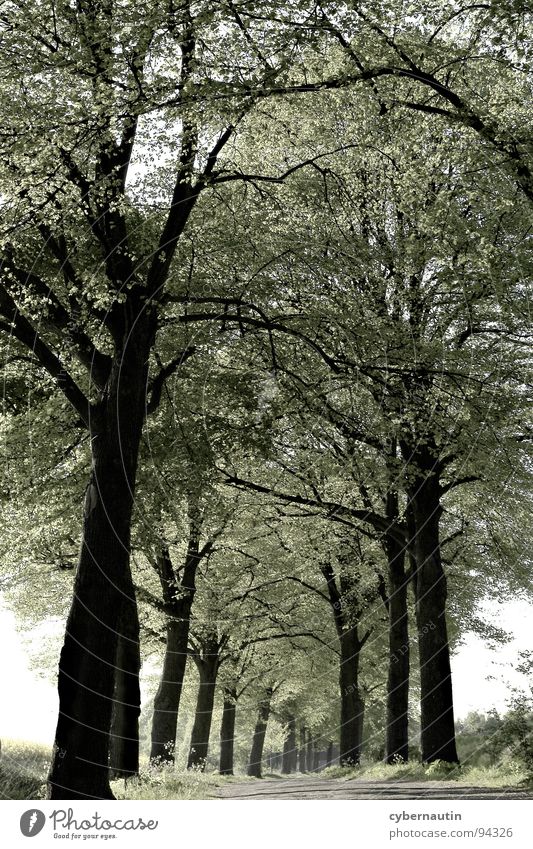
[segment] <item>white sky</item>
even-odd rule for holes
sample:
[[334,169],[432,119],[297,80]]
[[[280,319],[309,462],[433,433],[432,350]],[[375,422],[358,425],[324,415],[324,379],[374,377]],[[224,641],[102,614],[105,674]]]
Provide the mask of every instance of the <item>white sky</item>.
[[[519,652],[532,650],[531,629],[532,605],[524,601],[515,601],[502,605],[492,604],[483,608],[493,616],[498,625],[514,635],[514,640],[493,652],[485,646],[480,638],[472,634],[467,634],[465,641],[452,660],[456,718],[462,718],[471,710],[486,712],[493,707],[502,712],[512,687],[525,687],[525,678],[513,669],[519,661]],[[15,616],[0,603],[0,680],[4,683],[3,696],[0,702],[0,738],[24,739],[51,744],[57,719],[58,701],[49,670],[46,678],[30,666],[30,659],[16,625]],[[33,632],[36,639],[43,639],[42,627]],[[60,642],[58,623],[53,628]]]

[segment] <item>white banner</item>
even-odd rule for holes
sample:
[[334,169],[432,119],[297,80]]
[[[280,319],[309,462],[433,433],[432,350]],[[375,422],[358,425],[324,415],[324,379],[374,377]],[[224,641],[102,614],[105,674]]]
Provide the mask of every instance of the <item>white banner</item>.
[[529,801],[276,801],[216,801],[37,802],[5,801],[1,807],[3,846],[40,848],[68,844],[126,847],[156,847],[160,849],[247,849],[264,846],[273,849],[316,849],[333,846],[337,849],[375,849],[418,846],[422,849],[433,846],[464,847],[506,847],[510,849],[529,849],[533,846],[532,829],[533,802]]

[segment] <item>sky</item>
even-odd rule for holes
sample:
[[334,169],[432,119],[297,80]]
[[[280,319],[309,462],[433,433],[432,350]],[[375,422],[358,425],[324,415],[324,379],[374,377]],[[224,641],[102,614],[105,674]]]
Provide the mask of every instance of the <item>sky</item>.
[[[519,651],[532,651],[531,625],[532,607],[530,603],[516,600],[503,604],[492,603],[484,608],[499,626],[513,634],[513,639],[496,651],[489,650],[480,638],[471,633],[467,634],[464,642],[452,659],[452,665],[456,718],[463,718],[470,711],[475,710],[486,713],[491,707],[503,712],[512,687],[525,687],[526,680],[514,668],[519,661]],[[0,603],[0,680],[4,683],[3,697],[0,701],[0,737],[52,744],[58,709],[57,695],[53,682],[53,670],[47,670],[45,674],[32,667],[31,654],[25,644],[44,639],[42,627],[24,636],[18,632],[14,615]],[[48,629],[48,637],[52,637],[59,650],[63,625],[56,621]]]

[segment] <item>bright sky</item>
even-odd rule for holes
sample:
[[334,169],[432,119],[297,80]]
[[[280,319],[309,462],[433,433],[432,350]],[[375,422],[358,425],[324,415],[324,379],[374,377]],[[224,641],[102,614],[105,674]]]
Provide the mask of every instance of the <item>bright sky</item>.
[[[502,605],[491,604],[485,608],[498,625],[515,635],[511,642],[495,651],[490,651],[476,635],[468,634],[464,644],[452,659],[456,715],[459,719],[472,710],[486,712],[493,707],[502,712],[512,687],[525,687],[525,678],[513,669],[519,660],[519,651],[532,651],[531,629],[532,605],[523,601],[515,601]],[[0,738],[26,739],[51,744],[57,719],[58,701],[49,670],[46,678],[30,667],[30,659],[16,625],[14,615],[0,603],[0,680],[4,682],[3,697],[0,701]],[[56,622],[50,631],[60,643],[59,628]],[[42,627],[29,636],[42,640],[43,632]]]

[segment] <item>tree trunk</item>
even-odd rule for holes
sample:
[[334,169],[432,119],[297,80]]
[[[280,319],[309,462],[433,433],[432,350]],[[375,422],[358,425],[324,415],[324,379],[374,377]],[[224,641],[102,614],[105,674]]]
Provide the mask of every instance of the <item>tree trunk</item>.
[[406,763],[408,759],[408,709],[410,664],[409,649],[407,594],[407,579],[404,566],[406,548],[390,536],[387,540],[388,573],[389,581],[388,597],[389,609],[389,658],[387,690],[386,737],[385,762],[391,764],[400,759]]
[[187,615],[185,618],[168,621],[166,626],[167,636],[162,674],[155,698],[151,732],[151,746],[150,759],[152,763],[173,762],[176,736],[178,711],[187,661],[187,655],[189,628],[189,619]]
[[258,711],[247,772],[248,776],[262,778],[262,761],[264,744],[269,716],[272,694],[272,690],[268,689],[264,698],[260,703],[258,707]]
[[313,743],[311,733],[308,731],[306,750],[306,772],[312,772],[313,768]]
[[234,742],[235,732],[237,695],[235,689],[230,689],[226,688],[224,692],[224,697],[220,739],[220,766],[219,770],[221,775],[234,775]]
[[325,763],[326,768],[332,765],[333,765],[333,759],[334,761],[333,752],[333,742],[329,741],[327,749],[326,758],[326,765]]
[[[152,331],[148,320],[139,320],[123,334],[126,341],[121,351],[115,357],[104,399],[92,408],[91,421],[92,470],[85,500],[83,536],[72,601],[60,658],[58,679],[59,711],[48,790],[50,799],[113,799],[109,784],[109,738],[114,691],[119,619],[125,598],[135,605],[135,595],[129,563],[131,520],[139,446],[145,409],[146,366],[152,339]],[[139,640],[137,632],[132,639]]]
[[201,660],[198,665],[200,678],[195,717],[192,733],[187,768],[199,768],[203,771],[206,765],[208,752],[216,685],[218,670],[218,657],[208,654],[205,659]]
[[140,695],[139,676],[141,663],[139,642],[132,636],[139,633],[138,615],[136,605],[125,602],[121,616],[118,640],[115,674],[115,683],[110,742],[110,779],[124,779],[139,773],[139,733]]
[[458,762],[455,737],[452,683],[446,616],[447,582],[441,561],[439,533],[440,506],[438,481],[428,476],[412,495],[412,501],[415,530],[414,549],[416,564],[415,588],[416,612],[420,665],[421,707],[421,737],[422,761],[428,763],[438,759],[454,763]]
[[298,754],[298,764],[300,773],[304,773],[307,771],[306,764],[306,729],[302,726],[300,729],[300,744]]
[[295,717],[291,715],[288,719],[287,728],[288,726],[288,734],[284,743],[282,765],[282,774],[289,774],[296,770],[296,722]]
[[188,500],[189,526],[189,537],[182,578],[178,586],[178,576],[175,571],[167,547],[157,557],[157,568],[162,588],[164,602],[173,610],[173,617],[167,623],[167,638],[162,675],[154,701],[154,709],[152,721],[150,759],[152,763],[173,763],[180,701],[186,667],[191,611],[196,589],[196,572],[201,559],[208,549],[207,545],[201,553],[199,549],[201,519],[198,509],[198,493],[189,493]]
[[361,755],[364,708],[364,704],[360,695],[358,679],[359,667],[359,660],[361,645],[354,627],[340,633],[340,673],[339,677],[341,700],[340,757],[340,765],[345,766],[359,764]]
[[313,772],[318,772],[319,768],[320,758],[320,751],[316,742],[313,745]]

